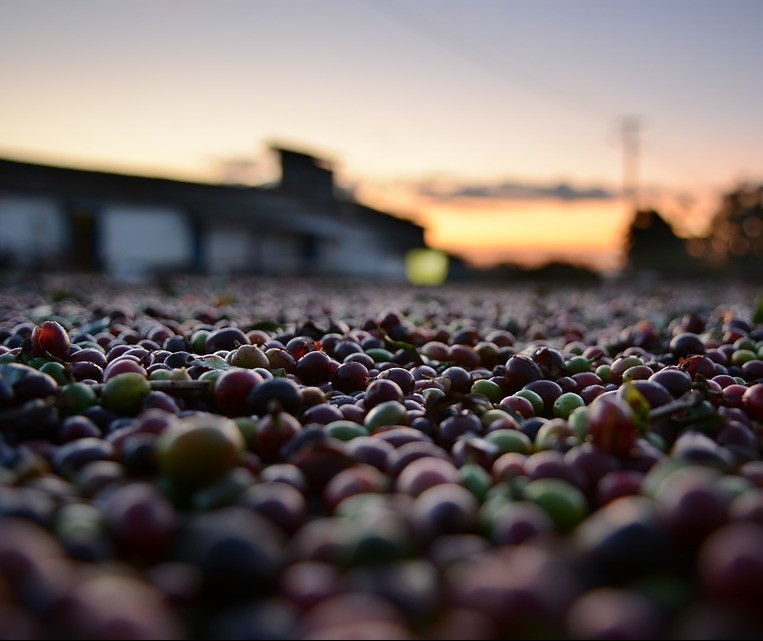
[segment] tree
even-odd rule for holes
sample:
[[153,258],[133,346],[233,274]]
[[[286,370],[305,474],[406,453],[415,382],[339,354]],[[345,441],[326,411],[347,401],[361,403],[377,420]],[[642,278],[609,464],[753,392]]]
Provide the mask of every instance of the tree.
[[724,195],[720,208],[712,218],[708,228],[706,250],[707,259],[737,277],[758,279],[763,277],[763,185],[743,185]]
[[644,209],[636,212],[628,230],[626,241],[627,269],[630,273],[651,272],[658,275],[683,277],[692,275],[692,260],[686,250],[685,241],[676,234],[670,224],[655,209]]

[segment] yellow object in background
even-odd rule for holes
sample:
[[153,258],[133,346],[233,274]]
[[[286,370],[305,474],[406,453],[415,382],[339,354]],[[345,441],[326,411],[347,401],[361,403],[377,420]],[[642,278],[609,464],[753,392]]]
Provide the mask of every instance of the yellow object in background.
[[421,248],[409,250],[406,256],[406,273],[408,281],[414,285],[429,285],[431,286],[440,285],[446,280],[448,273],[449,261],[448,257],[444,252],[436,250]]

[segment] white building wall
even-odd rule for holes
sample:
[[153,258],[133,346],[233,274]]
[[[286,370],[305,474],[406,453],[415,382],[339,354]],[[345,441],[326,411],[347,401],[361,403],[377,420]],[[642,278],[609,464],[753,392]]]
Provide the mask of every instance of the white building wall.
[[53,260],[65,250],[67,239],[67,229],[64,214],[53,200],[42,198],[11,196],[0,194],[0,253],[9,254],[21,264],[32,264],[40,260]]
[[[95,212],[100,254],[107,273],[126,276],[143,274],[158,269],[188,268],[193,264],[194,239],[192,229],[181,210],[168,207],[135,206],[111,204]],[[251,228],[245,224],[234,226],[215,222],[204,229],[202,253],[206,270],[217,274],[257,272],[272,274],[296,274],[304,268],[304,241],[298,233],[276,231],[261,227]],[[19,264],[36,264],[41,258],[55,261],[69,250],[70,243],[68,221],[62,207],[51,199],[0,194],[0,253],[8,253]],[[403,257],[388,251],[370,231],[349,225],[335,234],[317,239],[316,274],[344,274],[358,277],[402,279],[406,276]]]
[[206,269],[213,274],[260,273],[279,275],[288,275],[298,273],[302,266],[301,260],[302,241],[299,235],[287,232],[269,231],[256,231],[243,225],[236,227],[219,227],[205,229],[205,241],[204,252]]
[[138,207],[116,205],[105,208],[100,217],[101,250],[104,264],[108,272],[117,275],[129,275],[142,274],[155,269],[187,268],[191,264],[193,255],[193,237],[191,228],[182,212],[169,208]]
[[381,245],[379,241],[372,232],[356,230],[352,233],[349,233],[340,240],[329,254],[330,258],[328,263],[329,271],[354,277],[383,278],[395,280],[405,278],[405,266],[402,254],[390,253],[389,249]]
[[239,229],[229,228],[212,228],[208,227],[205,231],[205,244],[204,253],[207,271],[214,274],[225,274],[238,273],[246,270],[253,260],[251,238],[247,232]]
[[266,273],[277,274],[295,274],[301,267],[301,258],[300,253],[302,248],[300,237],[294,234],[269,231],[258,235],[257,242],[261,262],[260,270]]

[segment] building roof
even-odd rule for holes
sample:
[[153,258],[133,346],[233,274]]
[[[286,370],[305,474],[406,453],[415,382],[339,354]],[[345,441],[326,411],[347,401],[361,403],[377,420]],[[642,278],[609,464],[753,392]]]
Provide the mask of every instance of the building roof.
[[[189,215],[202,219],[213,218],[232,221],[259,221],[286,230],[302,231],[319,236],[330,236],[346,229],[348,206],[354,209],[353,224],[370,225],[375,232],[397,236],[400,240],[418,237],[423,244],[423,227],[353,202],[317,200],[313,202],[302,193],[294,194],[283,188],[275,189],[202,183],[38,164],[0,158],[0,192],[45,197],[72,203],[92,203],[95,207],[104,202],[181,208]],[[327,170],[319,159],[301,152],[282,149],[282,160],[301,160],[322,172]]]

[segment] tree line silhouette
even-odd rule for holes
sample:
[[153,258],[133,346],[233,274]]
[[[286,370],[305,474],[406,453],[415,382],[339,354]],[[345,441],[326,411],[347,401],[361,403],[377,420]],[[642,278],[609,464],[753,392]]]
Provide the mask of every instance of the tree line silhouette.
[[627,259],[624,275],[631,276],[650,274],[661,277],[720,279],[733,279],[758,282],[763,276],[763,185],[742,185],[723,195],[720,206],[711,219],[703,235],[690,238],[683,238],[677,235],[671,225],[654,209],[643,210],[636,212],[628,229],[625,248]]
[[[656,209],[647,208],[635,211],[623,240],[625,264],[618,277],[623,280],[676,279],[733,280],[756,282],[763,281],[763,185],[743,184],[723,195],[719,206],[702,235],[689,238],[679,236],[668,220]],[[593,269],[560,261],[556,261],[537,268],[524,268],[515,264],[503,264],[475,275],[475,271],[461,264],[452,272],[453,280],[469,279],[478,276],[498,282],[513,281],[547,282],[560,280],[587,283],[597,283],[604,277]]]

